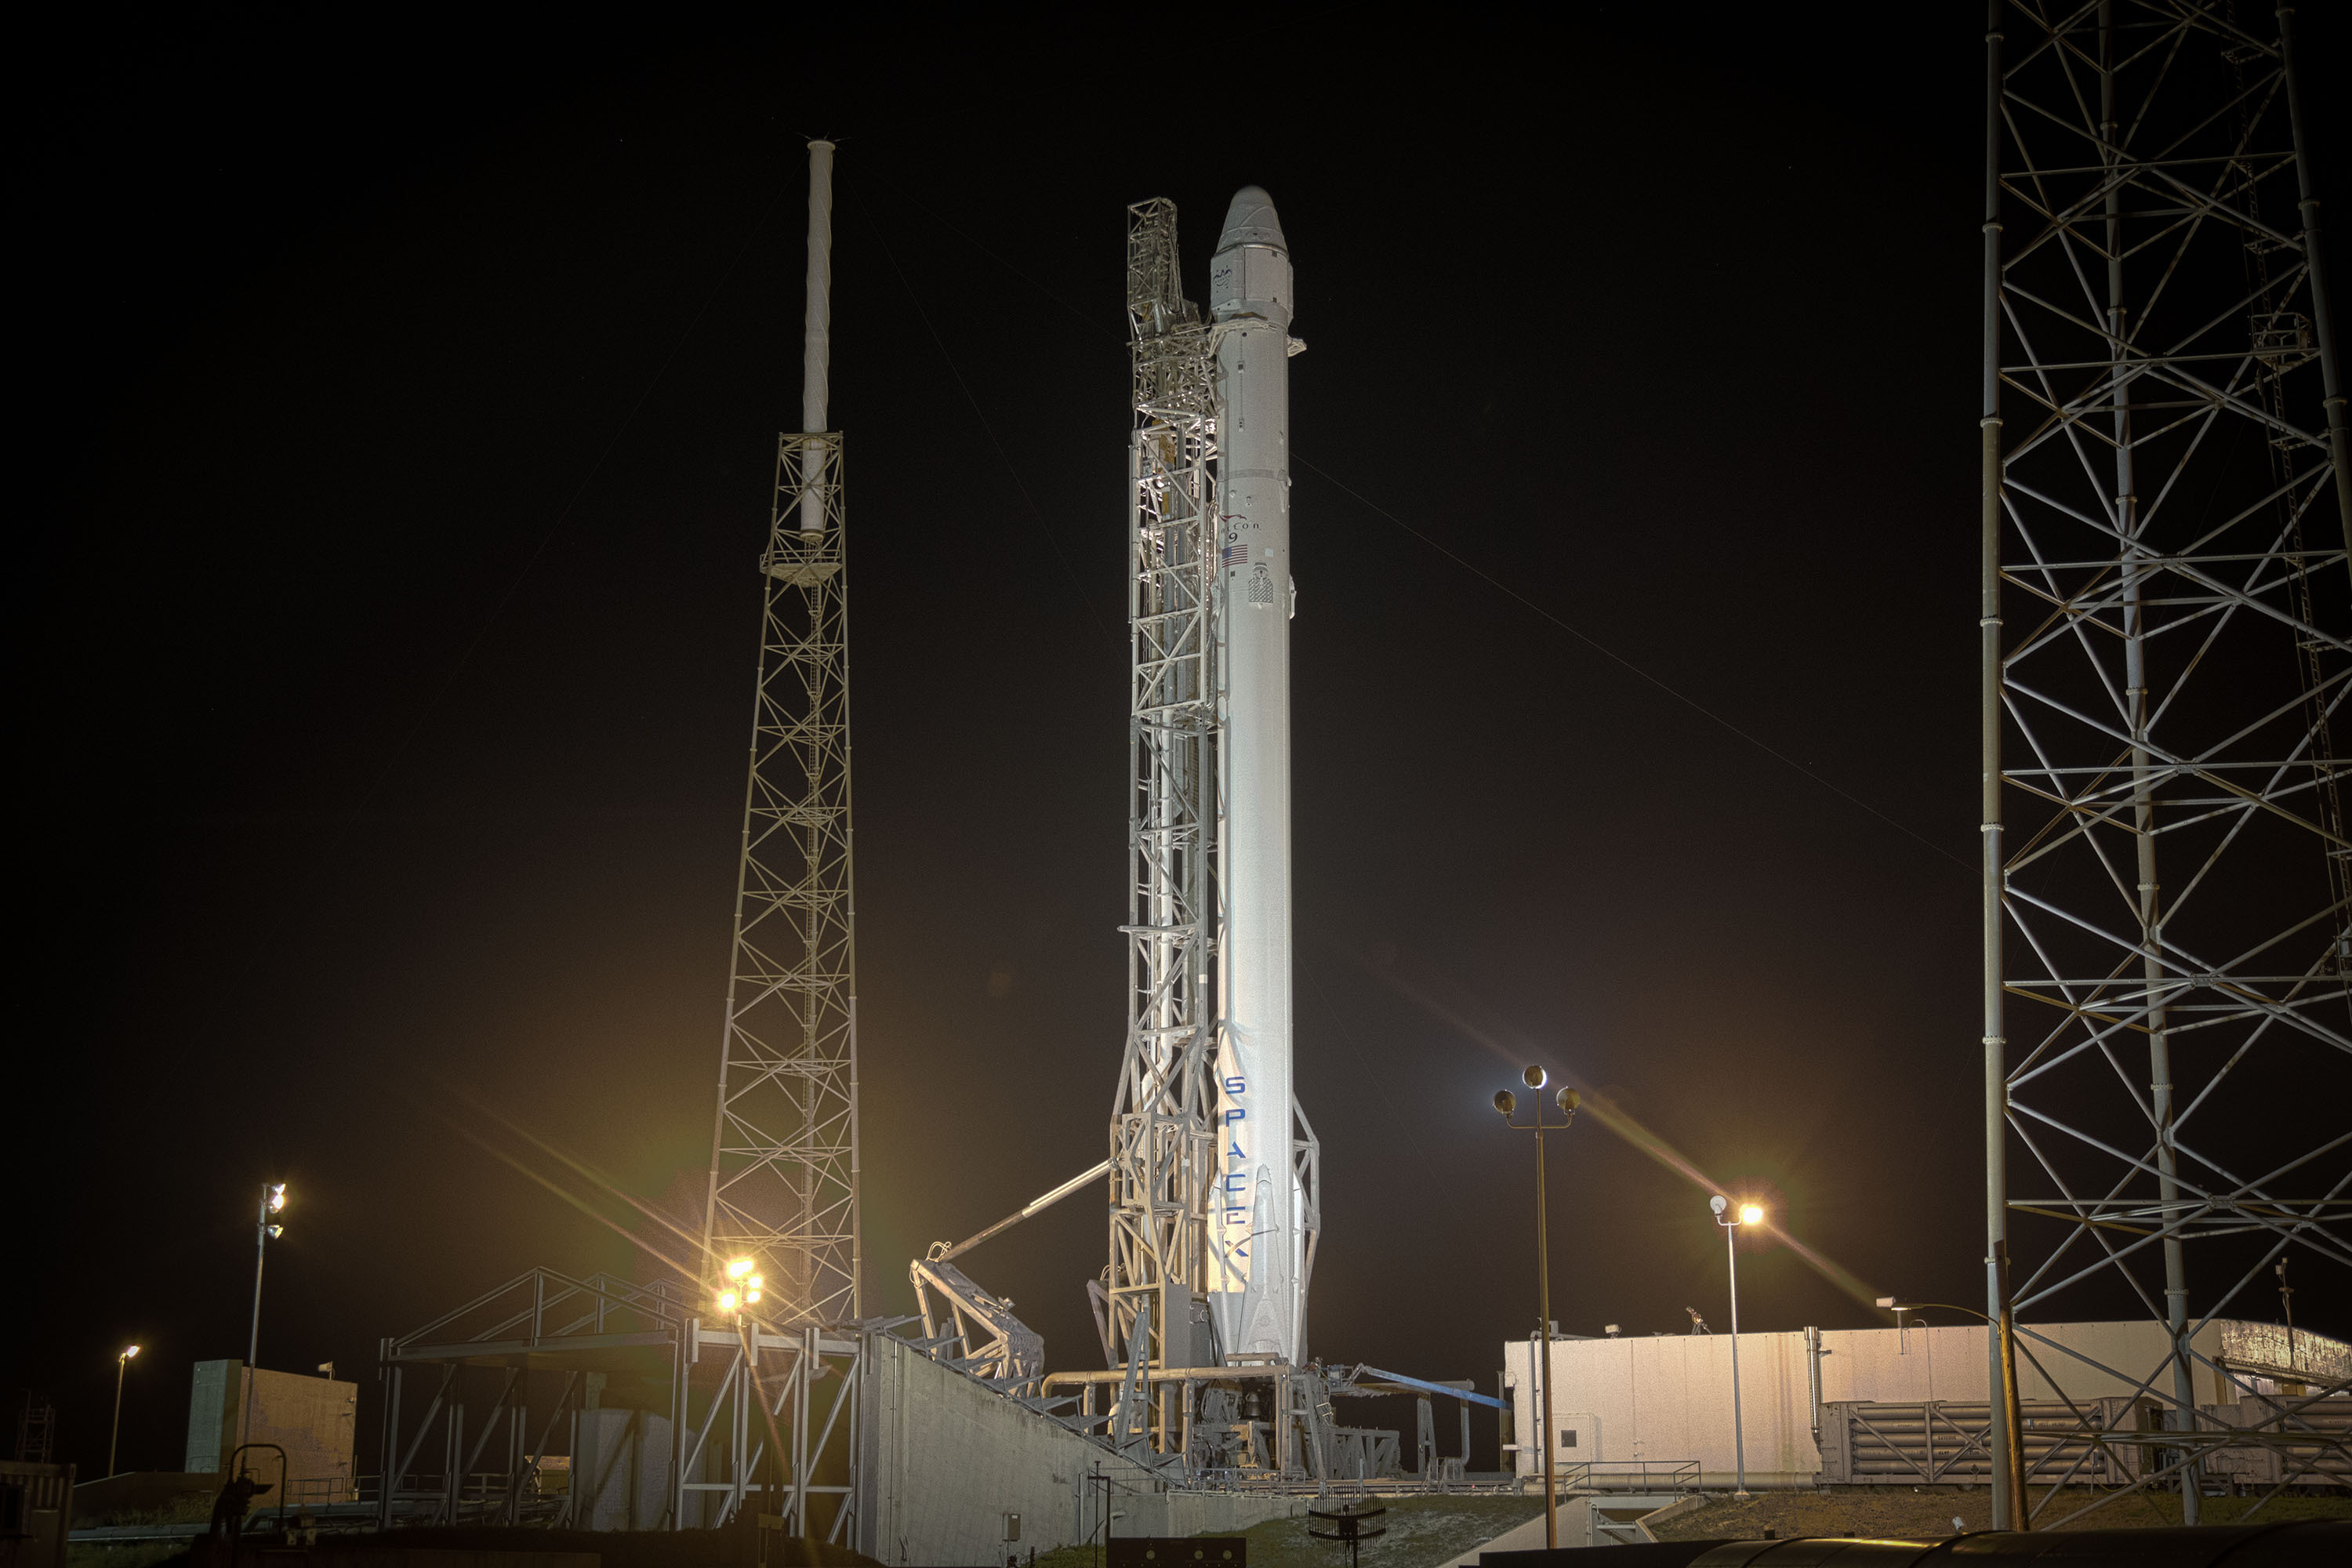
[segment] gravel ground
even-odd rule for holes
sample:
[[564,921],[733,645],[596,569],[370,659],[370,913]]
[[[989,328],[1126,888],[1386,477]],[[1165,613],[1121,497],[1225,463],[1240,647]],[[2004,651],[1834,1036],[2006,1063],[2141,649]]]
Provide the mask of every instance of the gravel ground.
[[[1351,1500],[1359,1509],[1384,1507],[1388,1511],[1370,1525],[1388,1529],[1387,1535],[1365,1543],[1360,1550],[1361,1568],[1433,1568],[1495,1538],[1541,1511],[1540,1498],[1489,1497],[1426,1497]],[[1347,1549],[1338,1543],[1309,1538],[1307,1527],[1331,1531],[1334,1525],[1303,1518],[1270,1521],[1246,1531],[1250,1568],[1348,1568]],[[1087,1568],[1098,1559],[1090,1548],[1067,1548],[1037,1557],[1035,1568]],[[1335,1511],[1341,1504],[1335,1501],[1318,1505]]]

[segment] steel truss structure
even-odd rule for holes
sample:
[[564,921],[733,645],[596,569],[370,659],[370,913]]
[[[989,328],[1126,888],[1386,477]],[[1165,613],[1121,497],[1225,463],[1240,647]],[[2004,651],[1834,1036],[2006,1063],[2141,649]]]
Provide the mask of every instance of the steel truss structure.
[[760,561],[765,589],[761,637],[703,1254],[706,1270],[735,1258],[752,1257],[778,1301],[777,1320],[793,1325],[849,1321],[862,1315],[846,593],[840,435],[822,432],[780,437],[769,543]]
[[[1219,898],[1219,628],[1215,331],[1182,293],[1175,204],[1158,198],[1129,208],[1127,272],[1135,419],[1129,447],[1130,807],[1128,1028],[1109,1133],[1109,1262],[1093,1291],[1106,1362],[1123,1368],[1126,1391],[1108,1415],[1108,1438],[1123,1451],[1144,1449],[1203,1468],[1190,1436],[1201,1381],[1179,1374],[1223,1361],[1208,1297],[1241,1288],[1213,1236],[1221,1168],[1218,1130],[1219,956],[1223,918]],[[1304,1473],[1330,1474],[1321,1432],[1332,1428],[1321,1382],[1301,1368],[1259,1368],[1276,1379],[1267,1425],[1282,1428],[1266,1451]],[[1299,1299],[1304,1299],[1319,1228],[1319,1144],[1296,1111],[1290,1152],[1305,1237]],[[1096,1424],[1090,1404],[1078,1422]]]
[[681,1284],[635,1285],[601,1274],[580,1280],[543,1268],[532,1270],[380,1347],[384,1470],[377,1501],[380,1526],[484,1524],[669,1530],[721,1526],[745,1509],[782,1518],[793,1534],[858,1545],[858,1391],[877,1323],[843,1330],[740,1321],[722,1326],[701,1321]]
[[1107,1360],[1116,1365],[1141,1323],[1147,1365],[1191,1365],[1215,1358],[1193,1335],[1197,1298],[1218,1286],[1222,1266],[1207,1233],[1219,1166],[1215,1129],[1216,743],[1214,622],[1215,436],[1213,363],[1197,306],[1181,296],[1174,204],[1161,198],[1129,208],[1128,286],[1136,420],[1129,448],[1130,784],[1129,1025],[1109,1136],[1109,1259],[1097,1305]]
[[[2186,0],[1993,0],[1988,37],[1983,320],[1982,718],[1988,1313],[2006,1328],[2078,1289],[2136,1300],[2168,1331],[2158,1364],[2112,1369],[2162,1409],[2164,1430],[2194,1433],[2244,1387],[2189,1343],[2288,1248],[2352,1269],[2352,867],[2331,728],[2352,676],[2346,584],[2352,517],[2345,424],[2286,11]],[[1995,1518],[2020,1518],[2024,1486],[2082,1479],[2100,1443],[2069,1445],[2037,1411],[2031,1473],[2018,1433],[2001,1421]],[[2023,1327],[1992,1336],[1995,1383],[2016,1410],[2013,1347],[2063,1390],[2070,1354]],[[2176,1485],[2194,1523],[2203,1439],[2186,1435],[2138,1469],[2135,1486]],[[2300,1395],[2269,1403],[2275,1431],[2310,1431]],[[2076,1424],[2095,1432],[2098,1413],[2069,1401]]]

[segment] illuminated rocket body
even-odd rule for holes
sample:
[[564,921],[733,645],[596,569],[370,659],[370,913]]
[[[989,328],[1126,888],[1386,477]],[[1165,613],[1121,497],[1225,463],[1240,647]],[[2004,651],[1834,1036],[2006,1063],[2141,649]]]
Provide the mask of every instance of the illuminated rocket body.
[[1213,1280],[1220,1339],[1226,1353],[1297,1362],[1304,1356],[1304,1199],[1294,1161],[1289,647],[1293,592],[1290,561],[1287,363],[1291,353],[1292,270],[1285,238],[1267,193],[1253,185],[1234,197],[1213,264],[1210,295],[1219,408],[1219,592],[1223,1023],[1219,1053],[1222,1204],[1215,1230],[1222,1277]]

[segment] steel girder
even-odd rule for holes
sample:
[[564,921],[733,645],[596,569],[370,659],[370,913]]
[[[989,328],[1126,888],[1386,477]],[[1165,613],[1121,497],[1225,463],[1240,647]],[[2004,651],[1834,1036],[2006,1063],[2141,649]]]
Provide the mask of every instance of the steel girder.
[[[873,1338],[890,1324],[786,1325],[749,1319],[714,1324],[698,1317],[688,1285],[667,1280],[638,1285],[599,1273],[580,1279],[537,1268],[381,1346],[383,1475],[376,1498],[380,1524],[497,1524],[596,1529],[600,1502],[625,1497],[629,1528],[707,1528],[727,1523],[746,1506],[784,1517],[793,1533],[858,1545],[858,1392]],[[589,1430],[603,1417],[635,1426],[625,1449]],[[416,1466],[437,1434],[440,1468],[420,1475]],[[544,1487],[551,1453],[567,1472],[561,1491]],[[423,1403],[407,1402],[412,1375]]]

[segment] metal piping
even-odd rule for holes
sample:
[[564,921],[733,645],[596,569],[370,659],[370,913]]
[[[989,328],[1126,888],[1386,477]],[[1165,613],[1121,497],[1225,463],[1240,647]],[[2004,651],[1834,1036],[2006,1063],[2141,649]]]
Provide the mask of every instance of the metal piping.
[[1021,1209],[951,1247],[935,1242],[927,1259],[936,1264],[951,1260],[999,1233],[1050,1206],[1090,1184],[1107,1177],[1110,1170],[1110,1161],[1105,1160],[1038,1197]]
[[1821,1359],[1824,1352],[1822,1342],[1822,1331],[1816,1326],[1808,1326],[1803,1331],[1808,1361],[1810,1420],[1811,1436],[1818,1454],[1821,1443],[1822,1410],[1822,1389]]
[[[2003,465],[1999,356],[2002,269],[2000,170],[2002,118],[2001,0],[1989,0],[1986,56],[1981,308],[1980,528],[1980,778],[1983,1106],[1984,1125],[1987,1313],[2002,1331],[1988,1336],[1989,1385],[2014,1394],[2003,1380],[2005,1360],[1999,1342],[2009,1339],[2011,1310],[2007,1233],[2006,1113],[2003,928],[2004,855],[2001,789],[2002,649],[2000,571]],[[1992,1418],[1994,1444],[2009,1462],[1993,1468],[1992,1517],[2018,1529],[2024,1525],[2021,1465],[2007,1408]]]
[[[832,239],[832,170],[835,143],[818,139],[808,142],[810,158],[802,433],[818,435],[827,429],[829,381],[830,257]],[[803,447],[803,487],[799,531],[805,540],[824,531],[824,505],[817,483],[823,461],[822,448],[814,442]]]

